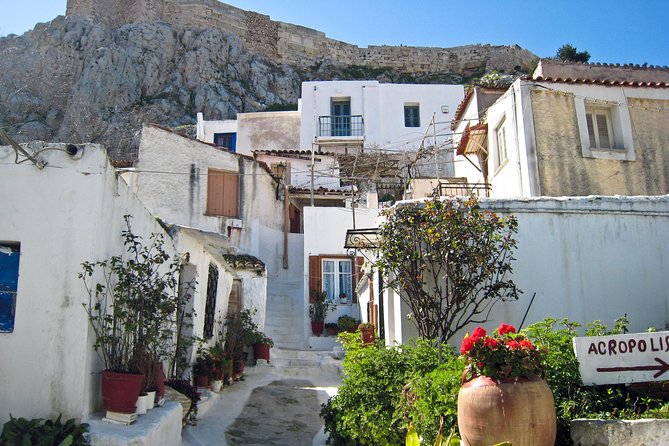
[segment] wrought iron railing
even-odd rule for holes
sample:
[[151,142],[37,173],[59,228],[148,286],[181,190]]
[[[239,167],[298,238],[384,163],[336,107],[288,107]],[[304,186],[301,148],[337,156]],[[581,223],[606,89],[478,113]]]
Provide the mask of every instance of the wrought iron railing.
[[319,120],[318,137],[335,137],[358,136],[363,136],[364,132],[364,128],[363,117],[360,115],[338,115],[334,116],[320,116]]
[[439,196],[467,196],[474,195],[482,197],[490,197],[491,188],[490,184],[472,183],[446,183],[440,182],[438,186],[435,187],[433,194]]

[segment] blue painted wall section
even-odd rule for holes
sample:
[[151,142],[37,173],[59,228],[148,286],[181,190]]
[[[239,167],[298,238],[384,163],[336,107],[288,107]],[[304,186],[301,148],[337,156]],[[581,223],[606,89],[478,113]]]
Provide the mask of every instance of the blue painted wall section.
[[0,245],[0,332],[12,332],[14,328],[15,312],[19,265],[20,248],[13,246]]

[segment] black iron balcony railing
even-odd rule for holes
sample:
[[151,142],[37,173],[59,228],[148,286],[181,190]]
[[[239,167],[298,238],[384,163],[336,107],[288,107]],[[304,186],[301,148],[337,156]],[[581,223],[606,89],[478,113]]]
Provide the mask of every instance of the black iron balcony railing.
[[438,186],[435,187],[433,194],[437,196],[466,196],[475,195],[481,197],[490,197],[491,188],[490,184],[472,183],[446,183],[440,182]]
[[364,130],[363,117],[360,115],[340,115],[336,116],[320,116],[319,120],[318,137],[336,137],[359,136],[363,136]]

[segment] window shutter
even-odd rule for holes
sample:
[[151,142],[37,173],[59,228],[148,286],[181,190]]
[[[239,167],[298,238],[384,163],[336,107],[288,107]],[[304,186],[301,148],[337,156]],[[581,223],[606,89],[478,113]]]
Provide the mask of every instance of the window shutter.
[[608,126],[608,122],[606,114],[599,114],[599,113],[594,116],[596,116],[597,128],[599,139],[599,147],[604,148],[611,148],[611,142],[609,138]]
[[238,217],[239,183],[239,174],[232,172],[228,172],[212,169],[208,169],[207,192],[207,202],[206,215],[213,215],[231,217]]
[[364,257],[355,257],[355,273],[352,277],[352,291],[353,289],[352,303],[357,303],[358,299],[357,292],[355,291],[357,283],[362,276],[362,268],[364,261]]
[[591,147],[595,147],[597,146],[594,131],[593,116],[591,113],[587,113],[586,116],[587,127],[589,136],[590,144]]
[[312,289],[313,290],[321,291],[321,256],[309,256],[309,303],[313,303],[313,299],[311,293]]

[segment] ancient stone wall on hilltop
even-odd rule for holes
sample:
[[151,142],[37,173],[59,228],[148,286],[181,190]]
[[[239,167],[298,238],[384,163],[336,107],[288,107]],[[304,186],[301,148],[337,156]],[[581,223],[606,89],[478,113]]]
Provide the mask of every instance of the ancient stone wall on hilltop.
[[487,70],[515,71],[519,68],[526,70],[536,62],[537,58],[530,52],[517,46],[468,45],[454,48],[411,47],[405,46],[372,46],[363,48],[329,38],[322,32],[301,26],[271,20],[269,16],[247,11],[213,0],[68,0],[67,14],[86,17],[114,28],[130,22],[163,21],[175,25],[205,28],[217,28],[226,33],[239,36],[249,50],[263,55],[277,62],[307,68],[326,60],[336,65],[356,65],[374,68],[391,68],[403,73],[417,74],[436,73],[450,71],[464,76]]

